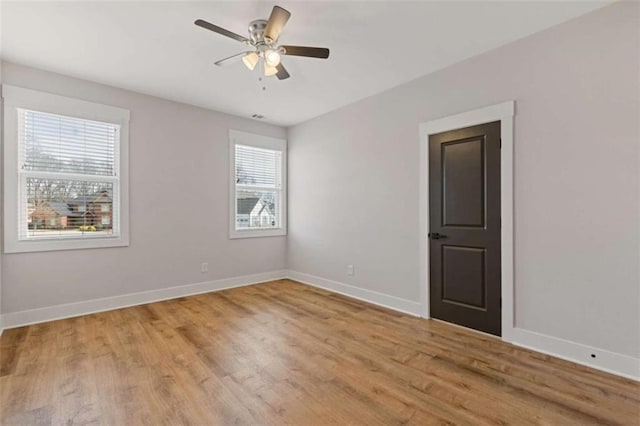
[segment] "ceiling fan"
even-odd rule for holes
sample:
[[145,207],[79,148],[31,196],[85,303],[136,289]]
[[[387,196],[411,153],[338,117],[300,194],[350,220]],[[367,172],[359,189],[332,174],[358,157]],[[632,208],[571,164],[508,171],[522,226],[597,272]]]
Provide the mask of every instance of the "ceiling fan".
[[245,51],[217,61],[215,65],[222,66],[234,63],[241,59],[250,70],[254,70],[259,62],[263,62],[265,76],[276,76],[279,80],[288,79],[290,75],[281,62],[281,55],[298,56],[325,59],[329,57],[329,49],[325,48],[284,45],[276,45],[283,28],[291,16],[290,12],[279,6],[274,6],[268,20],[261,19],[250,22],[248,30],[249,38],[237,34],[198,18],[194,23],[196,25],[243,43],[255,49],[251,51]]

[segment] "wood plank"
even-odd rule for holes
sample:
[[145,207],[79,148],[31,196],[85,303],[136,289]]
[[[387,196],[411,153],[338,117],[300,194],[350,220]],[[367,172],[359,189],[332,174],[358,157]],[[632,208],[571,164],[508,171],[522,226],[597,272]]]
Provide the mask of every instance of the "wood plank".
[[272,282],[8,330],[0,338],[0,424],[271,424],[278,425],[321,424],[640,424],[640,383],[511,345],[496,339],[436,321],[423,320],[288,280]]

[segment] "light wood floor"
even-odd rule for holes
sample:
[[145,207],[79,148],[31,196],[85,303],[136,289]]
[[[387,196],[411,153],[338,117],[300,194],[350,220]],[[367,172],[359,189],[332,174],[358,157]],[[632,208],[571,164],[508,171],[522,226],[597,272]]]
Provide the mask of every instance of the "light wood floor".
[[0,358],[0,421],[4,424],[111,424],[115,425],[164,424],[282,424],[305,425],[338,424],[475,424],[494,423],[567,425],[568,424],[640,424],[640,384],[506,344],[495,339],[442,323],[407,316],[287,280],[263,284],[8,330],[2,335]]

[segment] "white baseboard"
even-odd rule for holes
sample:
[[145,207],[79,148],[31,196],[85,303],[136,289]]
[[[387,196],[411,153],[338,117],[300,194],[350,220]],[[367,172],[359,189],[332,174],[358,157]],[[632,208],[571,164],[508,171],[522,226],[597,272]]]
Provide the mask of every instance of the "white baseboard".
[[[640,381],[640,359],[617,353],[546,335],[530,331],[520,328],[514,328],[511,343],[529,349],[607,372],[634,380]],[[595,354],[595,358],[591,356]]]
[[415,316],[421,316],[422,308],[421,304],[416,302],[365,289],[308,274],[290,270],[288,272],[288,278],[313,286],[344,295],[380,306]]
[[5,329],[13,328],[27,325],[72,317],[155,302],[187,296],[254,284],[274,280],[287,278],[287,270],[269,272],[222,279],[160,289],[134,293],[118,296],[97,299],[42,308],[3,314],[1,320]]

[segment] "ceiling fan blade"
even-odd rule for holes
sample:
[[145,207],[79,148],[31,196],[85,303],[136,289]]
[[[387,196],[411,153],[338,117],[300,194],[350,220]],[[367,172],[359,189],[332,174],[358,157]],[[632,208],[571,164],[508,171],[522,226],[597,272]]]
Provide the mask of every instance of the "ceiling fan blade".
[[264,34],[265,38],[269,39],[273,43],[275,43],[279,37],[282,30],[289,19],[291,15],[291,13],[283,8],[278,6],[274,6],[266,26]]
[[277,71],[277,74],[276,75],[279,80],[283,80],[288,78],[291,76],[290,75],[283,65],[281,64],[283,63],[279,63],[276,67]]
[[194,23],[196,25],[209,30],[230,38],[245,43],[249,41],[247,38],[210,23],[201,19],[197,19]]
[[329,57],[330,51],[326,48],[311,47],[299,46],[292,46],[284,45],[279,47],[280,53],[291,56],[299,56],[317,58],[325,59]]
[[249,51],[245,51],[217,61],[214,65],[220,66],[224,66],[233,64],[241,60],[243,56],[244,56],[249,53],[252,53]]

